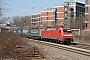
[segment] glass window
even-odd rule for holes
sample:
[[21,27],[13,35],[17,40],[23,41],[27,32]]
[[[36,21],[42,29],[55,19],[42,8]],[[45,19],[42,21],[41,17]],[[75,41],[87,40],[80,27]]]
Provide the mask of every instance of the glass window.
[[85,2],[88,6],[88,0],[85,0]]
[[66,32],[71,33],[71,30],[64,29],[63,32]]
[[88,7],[85,7],[86,14],[88,11]]
[[61,34],[61,29],[60,32]]
[[76,13],[74,13],[75,18],[76,17]]
[[76,5],[76,2],[73,2],[73,5]]
[[67,17],[68,13],[66,12],[64,12],[64,17]]

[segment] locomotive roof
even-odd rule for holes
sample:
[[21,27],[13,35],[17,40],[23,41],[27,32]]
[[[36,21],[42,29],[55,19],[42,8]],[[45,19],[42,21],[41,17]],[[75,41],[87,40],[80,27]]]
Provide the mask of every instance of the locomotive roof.
[[72,29],[70,28],[65,28],[59,27],[61,28],[48,28],[44,30],[57,30],[68,29]]
[[72,29],[70,28],[61,28],[63,27],[59,28],[58,30],[65,29]]

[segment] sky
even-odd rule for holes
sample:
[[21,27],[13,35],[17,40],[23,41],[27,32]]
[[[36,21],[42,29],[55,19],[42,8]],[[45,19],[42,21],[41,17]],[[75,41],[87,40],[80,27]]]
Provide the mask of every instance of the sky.
[[[10,17],[15,16],[26,16],[24,15],[30,16],[31,14],[35,14],[39,13],[44,10],[45,10],[50,7],[55,6],[55,7],[58,6],[64,5],[62,4],[67,0],[6,0],[5,3],[7,4],[4,4],[4,8],[8,9],[5,11],[4,12],[4,16]],[[80,1],[84,2],[84,0],[77,0]]]

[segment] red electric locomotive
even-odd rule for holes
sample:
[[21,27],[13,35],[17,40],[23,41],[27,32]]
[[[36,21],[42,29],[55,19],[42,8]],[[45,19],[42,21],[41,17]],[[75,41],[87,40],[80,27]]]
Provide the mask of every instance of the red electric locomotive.
[[58,43],[61,42],[63,42],[65,44],[71,44],[69,43],[73,42],[73,37],[72,33],[71,28],[62,28],[62,27],[58,29],[50,29],[42,30],[41,34],[41,38],[46,40],[50,39]]

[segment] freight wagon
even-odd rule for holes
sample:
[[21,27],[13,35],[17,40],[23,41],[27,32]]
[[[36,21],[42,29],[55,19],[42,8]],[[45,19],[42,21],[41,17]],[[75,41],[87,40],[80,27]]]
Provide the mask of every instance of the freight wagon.
[[42,30],[43,30],[45,29],[37,28],[32,28],[29,30],[29,34],[30,36],[28,37],[35,39],[41,39],[41,34]]
[[15,34],[19,34],[27,37],[29,36],[29,29],[27,28],[20,28],[10,31]]

